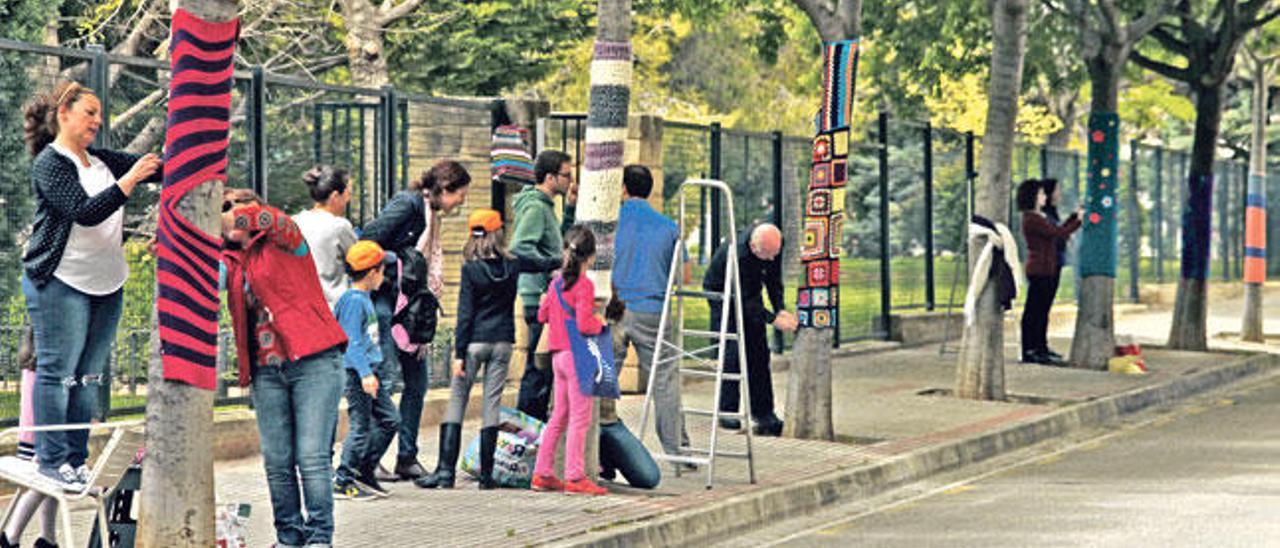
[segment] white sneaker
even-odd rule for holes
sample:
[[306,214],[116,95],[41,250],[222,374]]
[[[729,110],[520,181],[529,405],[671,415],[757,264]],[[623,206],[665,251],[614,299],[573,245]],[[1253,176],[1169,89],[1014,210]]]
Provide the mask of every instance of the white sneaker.
[[65,491],[72,492],[77,492],[85,490],[85,484],[81,482],[75,470],[70,464],[65,463],[57,469],[53,469],[41,467],[38,469],[41,474],[58,483]]
[[80,483],[87,485],[90,483],[91,475],[91,471],[88,466],[83,464],[76,468],[75,467],[75,472],[78,479]]

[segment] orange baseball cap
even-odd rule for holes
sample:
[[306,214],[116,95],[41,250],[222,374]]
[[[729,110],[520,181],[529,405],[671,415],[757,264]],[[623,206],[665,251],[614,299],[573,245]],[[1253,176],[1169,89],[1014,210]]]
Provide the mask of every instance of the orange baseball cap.
[[475,209],[469,216],[468,221],[468,228],[472,231],[482,230],[486,233],[494,232],[503,226],[503,222],[500,214],[496,210],[485,208]]
[[346,255],[346,262],[356,272],[368,270],[376,267],[379,263],[389,265],[395,264],[397,258],[393,252],[385,251],[376,242],[368,240],[360,240],[349,248]]

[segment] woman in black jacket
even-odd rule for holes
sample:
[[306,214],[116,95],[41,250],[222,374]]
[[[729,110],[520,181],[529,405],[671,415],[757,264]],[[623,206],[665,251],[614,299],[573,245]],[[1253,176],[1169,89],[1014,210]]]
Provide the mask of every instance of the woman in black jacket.
[[562,258],[530,259],[513,256],[507,251],[500,213],[491,209],[476,209],[468,218],[470,237],[465,245],[455,333],[455,355],[452,368],[451,397],[440,431],[439,455],[436,470],[414,483],[423,488],[453,488],[455,479],[455,468],[461,444],[461,426],[472,385],[480,369],[484,369],[484,403],[482,429],[480,435],[480,489],[496,488],[492,475],[501,401],[515,338],[513,311],[517,292],[518,275],[522,272],[549,272],[561,266]]
[[[25,108],[24,136],[32,162],[32,185],[36,201],[31,237],[24,251],[22,286],[37,348],[37,378],[34,393],[36,426],[89,423],[98,407],[99,388],[106,373],[122,305],[122,289],[129,274],[123,251],[124,205],[139,183],[159,180],[161,161],[155,154],[141,156],[90,147],[102,124],[101,103],[91,90],[74,82],[63,82],[50,93],[39,95]],[[35,440],[40,472],[69,489],[78,490],[87,482],[88,430],[40,433]]]
[[[377,242],[384,249],[393,251],[402,258],[408,257],[408,249],[419,251],[427,262],[426,284],[438,301],[443,295],[443,255],[440,231],[441,217],[464,204],[471,178],[463,166],[455,161],[443,160],[436,163],[406,190],[395,195],[378,217],[364,227],[360,238]],[[390,335],[380,338],[385,365],[391,372],[398,363],[403,383],[400,403],[401,423],[398,433],[398,452],[394,471],[390,473],[379,467],[378,476],[379,481],[415,480],[426,473],[417,460],[418,451],[417,438],[428,381],[425,345],[400,348]],[[398,277],[394,268],[388,268],[388,274],[382,287],[372,295],[381,333],[392,333],[391,317],[395,311]]]

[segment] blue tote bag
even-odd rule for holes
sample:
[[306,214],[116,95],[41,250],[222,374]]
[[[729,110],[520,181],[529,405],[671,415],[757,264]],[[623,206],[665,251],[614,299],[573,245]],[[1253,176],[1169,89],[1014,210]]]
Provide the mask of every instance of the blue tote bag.
[[620,399],[620,389],[614,359],[613,345],[610,330],[607,324],[599,334],[590,336],[583,335],[578,327],[573,309],[568,304],[563,297],[563,279],[557,279],[554,289],[561,305],[568,317],[565,320],[565,328],[570,345],[580,389],[584,395],[614,399]]

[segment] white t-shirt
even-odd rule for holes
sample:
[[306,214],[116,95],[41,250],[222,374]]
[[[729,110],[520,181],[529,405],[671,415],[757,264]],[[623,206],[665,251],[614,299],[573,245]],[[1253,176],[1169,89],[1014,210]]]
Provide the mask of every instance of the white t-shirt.
[[[86,294],[97,296],[109,295],[122,288],[129,274],[122,245],[123,237],[124,207],[121,207],[104,221],[94,226],[85,226],[78,223],[72,224],[67,243],[54,276],[67,285]],[[51,143],[54,150],[71,160],[78,170],[79,182],[87,194],[92,197],[108,189],[118,182],[106,164],[96,157],[88,154],[89,166],[84,166],[76,155],[57,143]]]
[[325,298],[331,310],[349,285],[345,270],[345,256],[347,251],[357,240],[352,224],[346,219],[319,209],[310,209],[297,214],[293,218],[303,235],[310,249],[321,283]]

